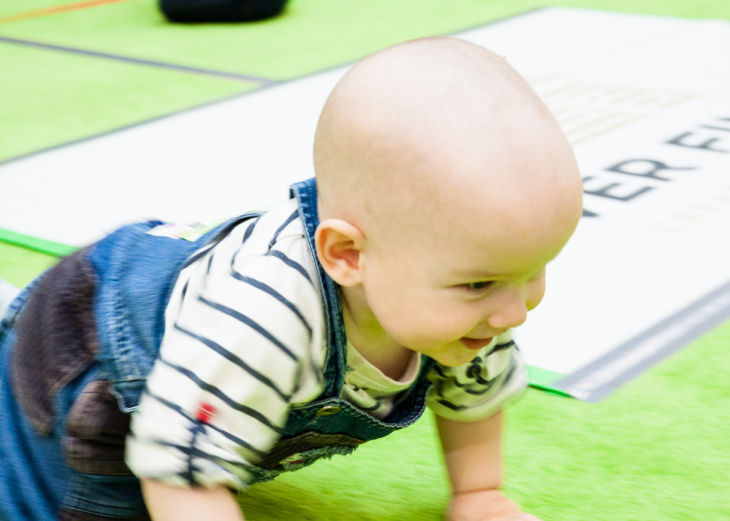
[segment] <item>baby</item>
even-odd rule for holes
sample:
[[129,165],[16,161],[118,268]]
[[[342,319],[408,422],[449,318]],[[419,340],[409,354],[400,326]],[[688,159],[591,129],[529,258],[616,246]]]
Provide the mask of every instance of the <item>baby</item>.
[[0,519],[87,519],[222,520],[244,519],[233,493],[335,454],[348,454],[361,444],[412,424],[428,406],[435,414],[453,492],[448,520],[535,521],[499,492],[502,408],[525,390],[527,374],[509,333],[542,301],[546,267],[568,241],[581,216],[582,185],[571,149],[552,116],[530,87],[504,60],[478,46],[450,38],[430,38],[397,45],[366,58],[346,74],[329,97],[317,127],[314,152],[316,179],[293,184],[291,201],[265,214],[244,214],[192,241],[177,238],[170,228],[154,222],[128,226],[63,261],[23,291],[8,308],[0,332],[0,448]]

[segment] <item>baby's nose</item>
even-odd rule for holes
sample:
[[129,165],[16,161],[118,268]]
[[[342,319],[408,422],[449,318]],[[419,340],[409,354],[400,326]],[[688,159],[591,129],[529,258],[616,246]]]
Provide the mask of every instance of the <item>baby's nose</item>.
[[505,297],[500,303],[501,305],[494,312],[490,314],[487,320],[488,325],[495,329],[508,329],[517,327],[525,322],[528,310],[524,299],[520,291],[515,291],[510,295]]

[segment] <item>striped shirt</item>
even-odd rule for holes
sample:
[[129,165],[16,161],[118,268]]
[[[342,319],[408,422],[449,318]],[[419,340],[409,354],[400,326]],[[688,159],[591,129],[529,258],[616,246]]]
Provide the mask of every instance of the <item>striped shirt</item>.
[[[180,273],[165,314],[165,335],[138,409],[133,415],[126,455],[127,464],[138,477],[157,479],[170,484],[212,486],[220,484],[234,489],[245,488],[250,479],[248,468],[269,451],[280,437],[290,405],[311,402],[322,393],[324,360],[327,350],[323,290],[318,286],[315,261],[309,251],[295,198],[275,209],[233,229],[228,236],[200,256]],[[503,335],[484,348],[473,362],[457,368],[437,366],[428,377],[435,383],[428,397],[429,406],[439,415],[464,422],[489,416],[507,400],[521,393],[526,384],[525,371],[509,338]],[[391,411],[393,398],[415,381],[421,356],[415,352],[410,368],[399,382],[389,379],[348,345],[348,369],[341,397],[382,419]]]

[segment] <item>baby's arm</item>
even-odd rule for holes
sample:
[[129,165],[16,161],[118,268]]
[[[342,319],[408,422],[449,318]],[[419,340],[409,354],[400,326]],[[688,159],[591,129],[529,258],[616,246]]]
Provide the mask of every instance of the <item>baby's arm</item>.
[[[252,467],[277,443],[287,419],[289,403],[307,403],[321,394],[324,324],[319,292],[310,274],[297,265],[308,248],[295,227],[302,225],[291,218],[296,207],[295,203],[269,213],[243,227],[239,227],[180,274],[165,314],[165,334],[137,410],[132,414],[131,433],[126,442],[126,462],[133,473],[144,481],[145,500],[156,521],[187,519],[239,521],[243,518],[229,490],[242,490],[256,479]],[[281,256],[300,268],[296,269],[281,261]],[[281,223],[288,222],[292,232]]]
[[243,521],[244,517],[232,493],[226,488],[221,486],[212,489],[200,488],[185,488],[180,486],[170,485],[157,481],[142,478],[141,483],[146,505],[153,521],[204,521],[208,520],[225,521]]
[[502,482],[501,448],[502,415],[501,411],[486,419],[472,422],[457,422],[437,416],[437,423],[447,467],[452,485],[453,497],[448,516],[448,521],[539,521],[533,516],[522,513],[516,504],[502,495],[499,489]]

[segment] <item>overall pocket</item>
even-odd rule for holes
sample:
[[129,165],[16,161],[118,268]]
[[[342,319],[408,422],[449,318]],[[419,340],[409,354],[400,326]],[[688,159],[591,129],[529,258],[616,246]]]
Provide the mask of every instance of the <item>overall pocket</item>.
[[120,411],[115,397],[111,394],[109,383],[102,380],[94,380],[84,387],[69,410],[65,422],[66,435],[63,440],[63,448],[68,465],[79,472],[98,475],[121,476],[133,475],[124,461],[124,443],[130,428],[130,415]]
[[98,343],[92,305],[95,286],[95,276],[86,255],[85,249],[64,259],[57,265],[49,270],[20,296],[28,298],[15,319],[16,342],[12,359],[12,382],[13,390],[36,432],[42,436],[50,436],[56,422],[62,420],[56,416],[55,404],[58,393],[91,366],[98,351]]
[[130,416],[119,409],[117,399],[111,394],[109,382],[102,380],[91,380],[79,393],[67,413],[64,425],[65,434],[62,439],[63,452],[67,464],[75,471],[70,483],[59,514],[60,521],[99,521],[113,519],[132,521],[145,521],[149,519],[144,503],[138,479],[131,472],[124,460],[125,440],[130,428]]

